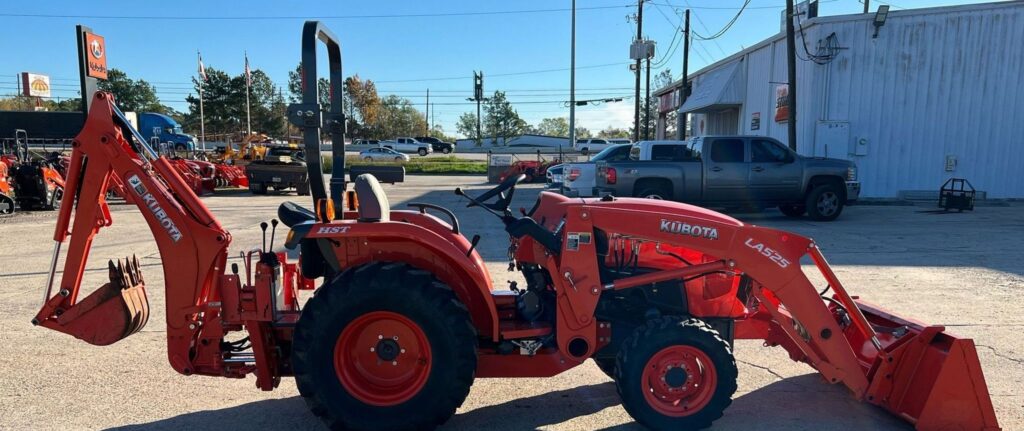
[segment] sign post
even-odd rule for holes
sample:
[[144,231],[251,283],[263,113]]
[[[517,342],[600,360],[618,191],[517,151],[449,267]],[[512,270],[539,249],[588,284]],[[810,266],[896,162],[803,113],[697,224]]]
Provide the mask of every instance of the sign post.
[[81,25],[76,25],[76,37],[78,48],[83,113],[87,116],[91,105],[93,96],[97,89],[98,80],[106,80],[108,75],[106,56],[105,42],[103,37],[92,32],[91,28]]

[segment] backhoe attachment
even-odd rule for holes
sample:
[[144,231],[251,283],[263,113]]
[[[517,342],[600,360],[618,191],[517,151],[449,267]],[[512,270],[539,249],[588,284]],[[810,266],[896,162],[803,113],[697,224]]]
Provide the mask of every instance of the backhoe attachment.
[[44,326],[66,333],[94,345],[109,345],[140,331],[148,323],[149,313],[149,306],[138,258],[134,257],[117,262],[107,261],[110,281],[63,312],[57,312],[55,318],[43,322]]

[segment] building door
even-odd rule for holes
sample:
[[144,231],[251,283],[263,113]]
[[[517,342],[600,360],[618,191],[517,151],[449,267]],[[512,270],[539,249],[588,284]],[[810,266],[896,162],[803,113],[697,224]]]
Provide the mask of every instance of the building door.
[[777,202],[795,196],[799,196],[802,176],[802,168],[796,161],[795,155],[787,148],[777,141],[770,139],[755,138],[750,140],[750,149],[751,157],[749,179],[750,192],[758,201],[767,202]]
[[712,138],[710,145],[710,151],[704,150],[708,153],[704,163],[706,183],[706,191],[705,200],[719,202],[727,201],[732,202],[749,202],[752,197],[749,192],[747,185],[749,173],[749,165],[746,153],[746,141],[741,138]]

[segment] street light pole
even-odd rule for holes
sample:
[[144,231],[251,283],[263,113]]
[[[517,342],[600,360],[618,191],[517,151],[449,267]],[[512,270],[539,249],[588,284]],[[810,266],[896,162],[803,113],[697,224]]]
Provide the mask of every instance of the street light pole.
[[574,148],[576,139],[575,120],[575,63],[576,9],[576,0],[572,0],[571,23],[571,44],[570,67],[570,90],[569,113],[569,145]]
[[[634,128],[633,141],[639,141],[640,117],[640,99],[641,73],[642,59],[638,55],[635,62],[635,98],[634,115]],[[638,44],[642,37],[642,24],[643,6],[644,0],[640,0],[638,3],[637,26],[637,32],[635,40]]]
[[796,127],[797,113],[797,105],[796,100],[797,96],[796,61],[794,17],[794,0],[786,0],[787,63],[788,81],[788,145],[793,151],[797,151],[797,131]]
[[[690,39],[690,9],[686,9],[685,14],[684,34],[683,47],[682,85],[679,103],[681,108],[685,102],[687,97],[688,79],[688,63]],[[686,129],[688,124],[685,112],[677,111],[677,140],[682,140],[686,138]]]

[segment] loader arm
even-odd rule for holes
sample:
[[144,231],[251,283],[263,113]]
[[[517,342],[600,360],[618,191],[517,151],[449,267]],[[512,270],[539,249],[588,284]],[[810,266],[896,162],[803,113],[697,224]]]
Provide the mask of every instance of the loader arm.
[[[945,333],[943,327],[920,324],[858,301],[848,293],[812,240],[789,232],[749,225],[706,209],[678,203],[667,211],[664,204],[652,204],[636,199],[621,199],[614,203],[591,201],[584,206],[567,200],[565,232],[571,235],[575,232],[594,232],[595,227],[623,238],[681,247],[719,258],[715,261],[614,280],[599,287],[603,290],[625,289],[648,283],[721,272],[748,276],[752,281],[753,309],[735,324],[738,338],[764,339],[766,345],[785,347],[793,360],[805,362],[817,369],[828,382],[845,384],[856,398],[876,404],[917,425],[918,429],[933,429],[998,430],[998,425],[973,343]],[[557,274],[586,274],[597,256],[580,255],[594,250],[581,240],[576,244],[565,244]],[[564,294],[579,296],[571,303],[592,305],[596,303],[589,286],[579,289],[574,285],[562,287]],[[801,266],[801,260],[808,256],[827,284],[815,287]],[[586,315],[586,310],[576,310],[577,314]],[[834,292],[826,297],[822,291]],[[577,275],[576,284],[583,282]]]
[[[128,203],[137,206],[147,223],[159,249],[165,279],[168,356],[174,369],[185,374],[211,374],[218,371],[216,364],[193,364],[196,346],[205,322],[218,312],[207,305],[219,301],[220,291],[218,287],[224,268],[231,236],[215,219],[166,158],[158,156],[128,124],[109,93],[97,92],[82,131],[75,137],[66,184],[66,204],[61,207],[54,234],[55,243],[44,304],[33,323],[78,337],[94,344],[110,344],[141,329],[148,311],[138,260],[131,260],[118,266],[110,264],[111,282],[83,300],[79,300],[81,284],[94,236],[103,228],[111,225],[111,216],[105,196],[110,181],[124,185]],[[68,249],[56,296],[52,290],[61,247],[67,240]],[[124,302],[128,311],[124,313],[111,304]]]

